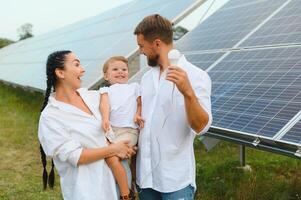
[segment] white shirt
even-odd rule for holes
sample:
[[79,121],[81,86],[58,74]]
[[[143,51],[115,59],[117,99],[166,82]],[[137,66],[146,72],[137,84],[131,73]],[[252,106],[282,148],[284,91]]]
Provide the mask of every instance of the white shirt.
[[183,96],[172,82],[168,81],[163,77],[165,73],[164,72],[159,80],[160,72],[159,67],[153,68],[144,75],[141,81],[142,115],[145,121],[145,126],[141,131],[139,137],[139,145],[137,157],[137,184],[142,188],[152,188],[160,192],[173,192],[182,189],[190,184],[196,189],[195,176],[195,159],[194,155],[193,142],[196,134],[201,134],[206,132],[210,126],[212,121],[210,96],[211,90],[211,81],[207,73],[188,62],[183,55],[178,62],[178,66],[185,70],[195,93],[201,106],[206,110],[209,116],[209,121],[206,127],[200,133],[196,133],[192,130],[187,121]]
[[116,83],[109,87],[106,87],[100,88],[99,92],[102,94],[104,93],[108,93],[110,105],[110,121],[111,125],[118,127],[123,127],[138,128],[137,124],[134,123],[134,117],[137,110],[137,99],[140,95],[140,87],[138,83],[122,84],[120,84]]
[[98,91],[89,91],[85,89],[79,89],[78,91],[82,98],[93,114],[91,115],[69,104],[56,100],[53,95],[49,97],[48,104],[41,114],[39,124],[39,129],[38,134],[40,142],[47,156],[53,157],[55,166],[59,174],[62,193],[65,200],[97,200],[118,199],[117,196],[114,178],[110,169],[107,165],[104,159],[88,164],[77,166],[83,148],[95,148],[107,146],[103,132],[101,128],[101,116],[99,110],[99,103],[100,97]]

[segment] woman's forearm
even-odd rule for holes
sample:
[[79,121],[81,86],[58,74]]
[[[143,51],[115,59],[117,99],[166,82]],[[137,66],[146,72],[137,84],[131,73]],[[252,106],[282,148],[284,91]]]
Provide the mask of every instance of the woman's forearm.
[[115,151],[113,146],[109,145],[110,146],[100,148],[90,149],[83,149],[83,150],[78,161],[78,165],[87,164],[94,162],[98,160],[104,159],[108,157],[114,156],[116,155],[116,151]]
[[87,164],[103,159],[114,156],[116,156],[122,159],[127,158],[129,158],[136,153],[137,148],[135,147],[131,147],[128,140],[123,140],[118,142],[110,144],[109,146],[105,147],[98,148],[92,149],[83,149],[83,151],[82,151],[79,159],[77,165]]

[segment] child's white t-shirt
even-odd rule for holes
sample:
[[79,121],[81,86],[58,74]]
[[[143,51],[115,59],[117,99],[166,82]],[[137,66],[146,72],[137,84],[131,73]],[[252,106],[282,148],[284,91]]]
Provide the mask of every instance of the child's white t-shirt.
[[110,124],[113,126],[119,127],[123,127],[138,128],[138,127],[134,122],[134,117],[137,110],[137,99],[140,95],[141,97],[140,91],[140,87],[138,83],[122,84],[120,84],[116,83],[109,87],[103,87],[99,89],[100,94],[107,93],[108,93],[109,100],[110,106]]

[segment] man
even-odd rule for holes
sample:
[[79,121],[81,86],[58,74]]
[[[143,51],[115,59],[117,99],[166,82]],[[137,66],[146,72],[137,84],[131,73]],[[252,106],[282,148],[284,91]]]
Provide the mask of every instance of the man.
[[207,73],[188,62],[183,55],[179,59],[176,66],[172,66],[168,58],[168,54],[173,48],[173,34],[171,22],[156,13],[145,18],[139,23],[134,32],[137,37],[137,41],[140,52],[146,56],[148,61],[148,65],[154,67],[144,75],[141,81],[142,115],[145,121],[145,127],[141,130],[138,147],[139,147],[137,158],[137,188],[140,200],[156,200],[179,199],[192,200],[196,189],[195,178],[195,162],[193,146],[193,142],[196,134],[201,134],[207,131],[210,126],[212,121],[210,96],[211,90],[211,81]]

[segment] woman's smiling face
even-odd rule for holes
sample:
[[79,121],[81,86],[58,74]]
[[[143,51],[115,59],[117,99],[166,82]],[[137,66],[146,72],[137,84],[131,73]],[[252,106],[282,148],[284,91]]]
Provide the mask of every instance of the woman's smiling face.
[[81,66],[80,61],[74,53],[70,53],[65,56],[64,69],[59,72],[58,71],[59,77],[64,84],[66,84],[73,89],[77,89],[81,87],[81,77],[84,75],[85,71],[83,67]]

